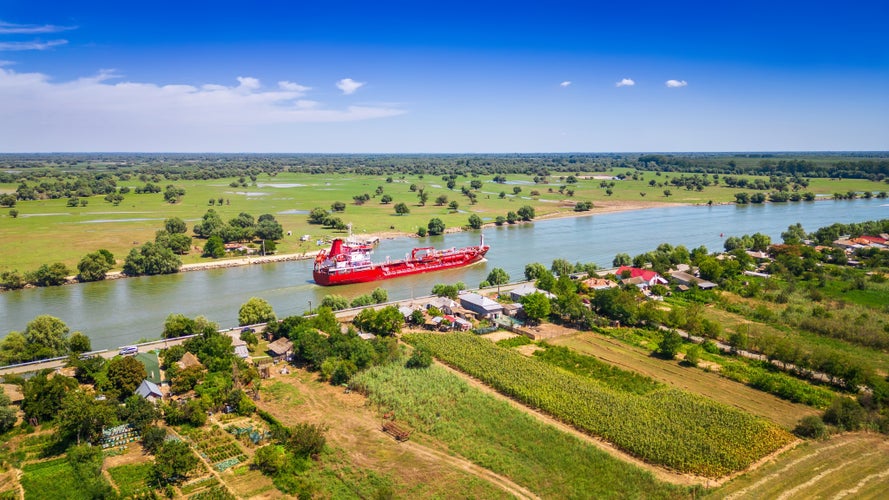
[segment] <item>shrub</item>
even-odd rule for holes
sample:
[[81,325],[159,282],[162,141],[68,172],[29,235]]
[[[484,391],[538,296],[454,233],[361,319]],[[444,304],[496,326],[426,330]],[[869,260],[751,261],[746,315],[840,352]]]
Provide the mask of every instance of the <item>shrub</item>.
[[819,439],[824,438],[827,434],[827,429],[822,419],[814,415],[810,415],[802,418],[792,432],[800,437],[806,438]]
[[433,362],[431,351],[423,345],[414,349],[414,351],[406,364],[406,368],[425,368],[430,366]]

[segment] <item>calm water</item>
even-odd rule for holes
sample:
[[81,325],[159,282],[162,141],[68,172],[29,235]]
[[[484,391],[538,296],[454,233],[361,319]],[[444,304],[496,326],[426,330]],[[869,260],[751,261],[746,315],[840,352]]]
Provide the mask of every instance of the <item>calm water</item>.
[[[236,325],[238,308],[252,296],[262,297],[271,303],[279,317],[303,313],[311,305],[315,308],[326,293],[336,293],[352,298],[381,286],[388,291],[390,299],[405,299],[428,294],[435,283],[463,281],[470,287],[477,286],[493,267],[503,267],[513,279],[521,278],[526,263],[540,262],[548,266],[555,257],[609,266],[615,254],[623,252],[631,256],[651,250],[661,243],[682,244],[690,249],[702,245],[713,251],[722,249],[722,242],[729,236],[764,232],[777,242],[788,225],[799,222],[809,231],[837,222],[847,223],[889,218],[889,204],[884,200],[825,201],[751,206],[681,207],[661,208],[539,222],[515,226],[486,229],[483,234],[491,249],[485,262],[466,268],[373,283],[327,288],[316,286],[311,280],[311,261],[291,262],[92,283],[70,286],[30,289],[0,294],[0,335],[22,328],[37,315],[48,314],[61,318],[74,330],[79,330],[91,337],[94,349],[111,348],[134,342],[141,338],[158,338],[167,315],[176,312],[190,317],[204,315],[223,326]],[[376,250],[375,260],[402,257],[417,245],[433,245],[439,248],[468,246],[478,242],[479,232],[467,232],[419,240],[408,238],[383,241]]]

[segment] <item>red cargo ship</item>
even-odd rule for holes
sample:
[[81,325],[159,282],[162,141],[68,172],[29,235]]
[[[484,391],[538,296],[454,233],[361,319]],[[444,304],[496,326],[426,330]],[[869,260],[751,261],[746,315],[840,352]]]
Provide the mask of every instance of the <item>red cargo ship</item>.
[[330,251],[323,250],[316,256],[313,273],[314,281],[320,285],[327,286],[368,282],[471,265],[482,260],[490,247],[484,244],[483,235],[479,245],[457,249],[437,250],[433,247],[414,248],[409,256],[402,260],[371,263],[370,256],[374,250],[371,244],[350,243],[338,238],[333,240]]

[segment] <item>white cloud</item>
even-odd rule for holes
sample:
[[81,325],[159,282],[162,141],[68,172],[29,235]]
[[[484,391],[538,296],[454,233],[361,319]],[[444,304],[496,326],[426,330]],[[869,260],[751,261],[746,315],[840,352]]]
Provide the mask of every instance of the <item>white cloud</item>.
[[236,85],[205,84],[200,86],[122,81],[122,77],[112,70],[103,70],[92,76],[60,82],[42,73],[20,73],[0,66],[0,151],[95,150],[165,151],[250,149],[251,140],[266,140],[269,130],[288,130],[282,127],[290,124],[348,122],[395,116],[406,112],[400,106],[373,104],[333,109],[320,102],[302,99],[308,88],[287,82],[272,89],[263,89],[260,81],[252,77],[238,77]]
[[635,81],[629,78],[624,78],[614,84],[616,87],[633,86],[635,85]]
[[14,61],[6,60],[0,60],[0,67],[1,67],[12,65],[16,63]]
[[687,86],[687,82],[684,80],[680,80],[670,79],[665,82],[665,85],[669,88],[678,88]]
[[75,29],[77,28],[73,26],[38,25],[17,24],[0,21],[0,34],[35,34],[52,33]]
[[564,88],[569,86],[573,83],[570,81],[564,81],[560,83],[560,86]]
[[69,41],[62,39],[52,40],[46,42],[36,41],[1,42],[0,43],[0,51],[15,51],[38,50],[45,50],[57,46],[67,44]]
[[359,82],[355,81],[350,78],[345,78],[340,80],[336,83],[336,87],[342,91],[344,95],[350,95],[357,91],[361,87],[365,85],[365,82]]
[[303,94],[311,89],[311,87],[304,86],[294,82],[286,81],[279,81],[278,84],[279,88],[285,90],[299,93]]

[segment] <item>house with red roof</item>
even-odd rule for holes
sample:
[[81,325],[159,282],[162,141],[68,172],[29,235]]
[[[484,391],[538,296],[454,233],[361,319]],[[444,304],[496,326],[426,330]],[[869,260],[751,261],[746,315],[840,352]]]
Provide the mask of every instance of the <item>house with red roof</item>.
[[[659,284],[665,285],[669,282],[653,270],[648,269],[644,269],[628,266],[621,266],[614,274],[626,282],[640,287],[641,288],[645,288]],[[629,277],[623,278],[627,272],[629,273]]]

